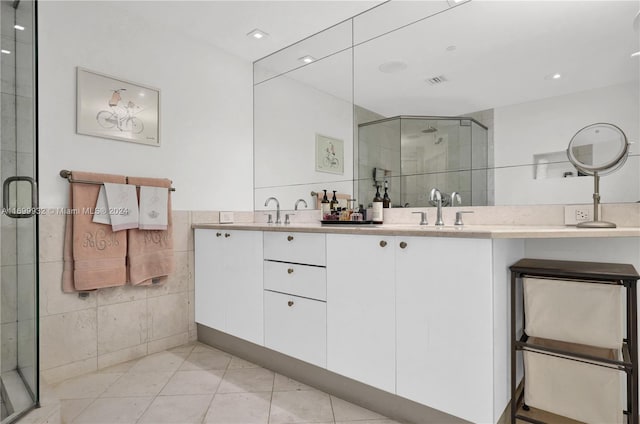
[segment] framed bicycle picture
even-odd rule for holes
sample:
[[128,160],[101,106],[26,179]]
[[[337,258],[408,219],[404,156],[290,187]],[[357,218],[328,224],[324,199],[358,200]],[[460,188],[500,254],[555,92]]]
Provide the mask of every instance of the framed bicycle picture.
[[156,146],[160,146],[160,90],[155,88],[78,67],[77,72],[77,100],[76,133]]
[[325,136],[320,134],[316,134],[316,152],[315,156],[316,160],[316,171],[338,174],[344,174],[344,144],[343,140],[338,139]]

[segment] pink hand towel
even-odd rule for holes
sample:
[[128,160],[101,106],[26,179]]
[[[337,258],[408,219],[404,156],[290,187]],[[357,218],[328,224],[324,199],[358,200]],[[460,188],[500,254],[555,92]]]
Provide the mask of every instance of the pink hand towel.
[[[63,279],[62,284],[64,292],[83,291],[106,287],[123,286],[126,282],[126,261],[127,241],[125,232],[114,233],[109,226],[93,222],[93,216],[100,188],[100,184],[71,183],[69,205],[76,213],[67,215],[65,233]],[[73,179],[101,182],[126,183],[125,176],[81,172],[73,171]]]
[[[128,250],[129,282],[133,285],[146,285],[162,283],[168,275],[174,272],[173,239],[172,232],[171,197],[169,194],[167,209],[168,216],[167,220],[168,224],[166,230],[148,230],[132,229],[128,230]],[[167,179],[128,177],[128,183],[132,185],[171,188],[171,181]]]

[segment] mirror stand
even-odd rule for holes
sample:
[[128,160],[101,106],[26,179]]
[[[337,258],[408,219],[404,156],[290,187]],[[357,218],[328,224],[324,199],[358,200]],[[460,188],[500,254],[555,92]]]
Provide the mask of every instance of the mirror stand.
[[584,228],[616,228],[616,224],[609,222],[599,220],[599,206],[600,202],[599,185],[600,175],[599,177],[598,172],[593,172],[594,182],[593,205],[594,206],[593,221],[584,222],[577,224],[577,227]]

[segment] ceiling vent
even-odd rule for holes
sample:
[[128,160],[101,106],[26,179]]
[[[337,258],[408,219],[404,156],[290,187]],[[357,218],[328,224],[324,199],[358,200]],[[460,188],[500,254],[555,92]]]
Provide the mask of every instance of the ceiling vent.
[[448,81],[448,80],[445,76],[441,75],[439,76],[433,77],[426,80],[429,84],[434,85],[438,85]]

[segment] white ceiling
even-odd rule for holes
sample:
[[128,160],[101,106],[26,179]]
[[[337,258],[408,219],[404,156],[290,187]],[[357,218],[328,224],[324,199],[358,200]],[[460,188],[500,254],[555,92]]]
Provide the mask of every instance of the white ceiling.
[[[383,2],[382,0],[342,1],[320,1],[308,0],[286,1],[186,1],[136,1],[114,2],[113,5],[139,17],[147,22],[184,33],[196,39],[212,44],[249,61],[254,61],[373,7]],[[246,35],[256,27],[270,34],[265,39],[257,40]]]
[[[640,35],[633,28],[633,20],[640,7],[639,1],[494,1],[472,0],[413,24],[356,46],[353,53],[353,87],[345,85],[344,77],[352,71],[351,64],[335,55],[289,73],[290,77],[346,100],[352,100],[356,104],[385,116],[410,115],[453,116],[634,81],[640,79],[640,57],[629,57],[632,52],[640,51]],[[363,22],[370,14],[385,15],[390,19],[406,5],[412,3],[393,0],[358,18],[353,25]],[[379,66],[388,61],[401,61],[408,66],[396,73],[380,73]],[[442,75],[449,80],[443,84],[432,86],[425,80]],[[563,76],[557,80],[544,78],[557,72]],[[450,46],[456,46],[455,50],[446,50]]]

